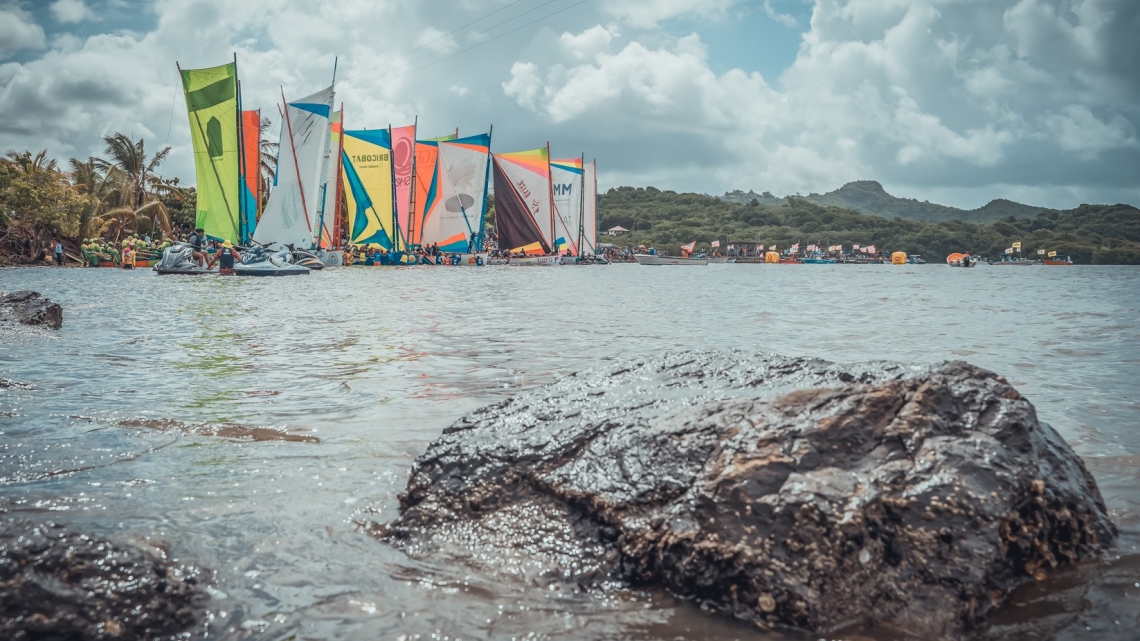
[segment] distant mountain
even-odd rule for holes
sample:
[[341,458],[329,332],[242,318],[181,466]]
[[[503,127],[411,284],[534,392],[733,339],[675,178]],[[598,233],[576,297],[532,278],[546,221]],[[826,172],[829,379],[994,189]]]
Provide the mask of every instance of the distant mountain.
[[[995,199],[979,209],[968,210],[912,199],[896,197],[886,192],[878,181],[855,181],[846,184],[836,190],[823,194],[811,194],[801,198],[820,205],[845,208],[890,219],[901,218],[918,221],[939,222],[946,220],[959,220],[978,223],[990,223],[1013,216],[1019,218],[1032,218],[1043,212],[1053,212],[1057,210],[1027,205],[1004,199]],[[741,204],[748,204],[754,199],[761,205],[786,204],[786,198],[779,198],[768,192],[761,194],[736,190],[725,194],[722,199]]]

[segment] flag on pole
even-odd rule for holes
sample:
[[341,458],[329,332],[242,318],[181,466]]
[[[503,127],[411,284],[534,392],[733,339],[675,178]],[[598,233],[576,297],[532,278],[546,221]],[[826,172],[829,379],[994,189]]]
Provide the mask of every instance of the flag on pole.
[[853,251],[859,250],[860,249],[860,245],[858,244],[853,244]]
[[1012,243],[1012,248],[1015,249],[1021,249],[1022,245],[1023,244],[1019,241]]
[[874,245],[871,245],[864,248],[867,253],[874,254],[876,253],[876,249]]
[[1051,258],[1056,256],[1058,252],[1054,251],[1050,251],[1047,256]]
[[720,242],[719,240],[715,240],[710,243],[710,246],[714,248],[718,248],[720,246]]
[[1006,248],[1004,251],[1004,253],[1008,254],[1012,254],[1013,253],[1013,249],[1011,246],[1010,248]]
[[1038,249],[1037,252],[1038,255],[1044,255],[1046,252],[1046,250],[1044,249]]
[[694,241],[690,243],[682,246],[682,249],[689,253],[693,252],[695,248],[696,241]]
[[776,251],[776,245],[774,244],[768,247],[769,252],[770,251]]

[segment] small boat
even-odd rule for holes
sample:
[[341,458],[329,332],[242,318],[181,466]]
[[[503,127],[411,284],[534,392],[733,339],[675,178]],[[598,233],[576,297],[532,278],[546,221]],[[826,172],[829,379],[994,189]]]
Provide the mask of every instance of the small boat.
[[913,264],[927,264],[927,260],[923,259],[921,255],[908,255],[908,263]]
[[245,251],[241,262],[234,265],[234,274],[240,276],[277,276],[306,275],[310,273],[310,268],[293,263],[293,252],[287,248],[283,248],[271,253],[265,246],[256,246]]
[[634,258],[638,264],[645,265],[708,265],[709,259],[704,257],[696,258],[678,257],[650,254],[635,254]]
[[1065,266],[1072,266],[1073,262],[1069,256],[1055,256],[1053,257],[1049,257],[1042,260],[1042,265]]
[[967,268],[976,266],[979,261],[979,259],[971,257],[967,254],[957,253],[952,253],[946,257],[947,265],[951,267],[962,267]]
[[804,264],[835,264],[837,259],[829,258],[811,257],[813,258],[804,258],[801,262]]
[[707,259],[709,264],[731,264],[737,262],[737,258],[733,257],[716,257]]
[[566,264],[572,264],[573,257],[568,257],[556,255],[550,256],[533,256],[502,258],[490,258],[485,261],[486,264],[493,265],[534,266],[556,266]]
[[1039,265],[1043,262],[1024,258],[1011,258],[1005,256],[1000,260],[989,264],[996,266],[1024,266]]

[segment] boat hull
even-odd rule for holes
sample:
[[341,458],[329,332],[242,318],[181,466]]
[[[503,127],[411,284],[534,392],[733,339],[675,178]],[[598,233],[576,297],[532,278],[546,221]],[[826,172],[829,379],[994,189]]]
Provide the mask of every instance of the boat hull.
[[239,264],[234,266],[234,274],[240,276],[255,276],[259,277],[280,276],[309,275],[310,269],[301,265],[289,264],[278,267],[266,261],[261,263],[256,263],[252,265],[245,265]]
[[573,260],[573,258],[558,256],[530,256],[518,258],[492,258],[485,261],[489,265],[536,266],[556,266],[564,264],[568,260]]
[[638,264],[645,265],[708,265],[708,258],[690,258],[641,254],[635,254],[634,258]]

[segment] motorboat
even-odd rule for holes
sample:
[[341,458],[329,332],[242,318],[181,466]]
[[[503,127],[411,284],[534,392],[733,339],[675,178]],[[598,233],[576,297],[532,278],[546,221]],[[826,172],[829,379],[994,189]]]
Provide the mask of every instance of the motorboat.
[[193,247],[187,243],[175,242],[164,250],[162,258],[152,269],[160,275],[199,275],[213,273],[217,273],[217,270],[205,269],[193,257]]
[[643,265],[707,265],[710,260],[706,257],[678,257],[653,254],[635,254],[634,258],[637,263]]
[[1042,260],[1042,265],[1065,266],[1071,266],[1074,264],[1069,256],[1055,256],[1051,257],[1048,257]]
[[920,255],[914,254],[916,255],[909,255],[907,262],[911,264],[927,264],[927,261]]
[[273,251],[269,249],[268,245],[258,245],[247,249],[243,252],[241,262],[234,265],[234,274],[240,276],[277,276],[306,275],[310,273],[310,269],[306,266],[294,263],[294,252],[287,247]]

